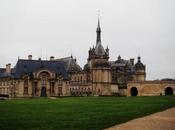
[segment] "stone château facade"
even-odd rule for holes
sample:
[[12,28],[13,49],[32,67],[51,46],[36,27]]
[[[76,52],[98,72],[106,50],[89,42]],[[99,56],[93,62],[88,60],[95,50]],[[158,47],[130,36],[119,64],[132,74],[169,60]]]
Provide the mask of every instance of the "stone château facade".
[[40,58],[37,60],[33,60],[31,55],[28,56],[28,59],[18,59],[18,60],[14,68],[11,68],[11,64],[7,64],[5,68],[0,68],[0,96],[14,98],[22,97],[26,97],[65,96],[93,96],[106,95],[129,96],[141,96],[164,95],[171,95],[175,94],[175,80],[168,80],[146,81],[146,66],[142,62],[139,56],[135,64],[134,59],[125,60],[118,56],[117,60],[113,61],[109,61],[109,51],[108,46],[105,50],[101,42],[101,31],[100,24],[99,20],[98,20],[96,45],[89,49],[89,54],[87,62],[83,69],[77,64],[76,59],[71,56],[59,59],[55,59],[52,55],[49,60],[43,60]]

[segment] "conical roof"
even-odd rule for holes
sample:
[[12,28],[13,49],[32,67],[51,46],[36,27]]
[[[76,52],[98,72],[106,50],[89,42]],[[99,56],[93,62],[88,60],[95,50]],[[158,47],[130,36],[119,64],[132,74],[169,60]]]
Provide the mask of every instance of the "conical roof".
[[95,54],[98,55],[105,55],[105,51],[103,46],[102,46],[101,42],[98,42],[96,45],[95,50]]

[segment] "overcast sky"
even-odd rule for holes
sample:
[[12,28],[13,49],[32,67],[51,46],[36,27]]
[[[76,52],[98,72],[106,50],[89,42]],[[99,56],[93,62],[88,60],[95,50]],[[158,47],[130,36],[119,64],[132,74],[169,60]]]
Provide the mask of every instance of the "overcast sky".
[[137,56],[140,55],[144,64],[146,64],[147,78],[148,79],[175,78],[175,4],[175,0],[0,0],[0,67],[5,67],[6,63],[11,63],[13,68],[15,65],[19,55],[20,58],[27,58],[28,54],[32,54],[34,59],[38,59],[38,57],[42,57],[42,59],[48,59],[52,54],[57,58],[69,56],[72,54],[77,58],[77,61],[82,67],[87,61],[89,47],[95,45],[96,38],[97,14],[100,9],[100,19],[102,31],[102,43],[104,47],[108,46],[110,50],[110,60],[116,60],[119,54],[120,56],[125,59],[135,58],[137,62]]

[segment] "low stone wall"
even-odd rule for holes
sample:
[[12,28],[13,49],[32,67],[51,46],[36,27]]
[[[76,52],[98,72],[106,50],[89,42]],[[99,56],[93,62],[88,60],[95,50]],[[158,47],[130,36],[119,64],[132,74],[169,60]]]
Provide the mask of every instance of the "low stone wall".
[[166,95],[167,88],[169,88],[173,91],[173,95],[175,95],[175,81],[146,81],[142,82],[130,82],[128,83],[127,92],[127,96],[132,96],[132,88],[136,88],[137,90],[137,96],[153,96]]

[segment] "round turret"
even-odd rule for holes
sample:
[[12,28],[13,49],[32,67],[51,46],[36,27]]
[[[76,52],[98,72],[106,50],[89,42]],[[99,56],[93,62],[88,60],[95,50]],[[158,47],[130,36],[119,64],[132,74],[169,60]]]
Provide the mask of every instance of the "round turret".
[[141,57],[139,55],[138,60],[138,61],[135,65],[135,69],[138,70],[145,70],[145,66],[144,65],[141,61]]

